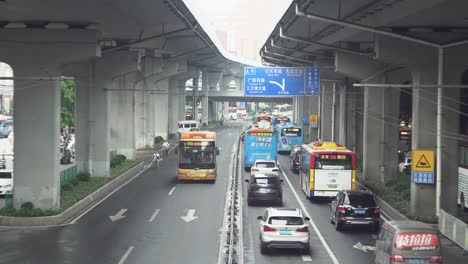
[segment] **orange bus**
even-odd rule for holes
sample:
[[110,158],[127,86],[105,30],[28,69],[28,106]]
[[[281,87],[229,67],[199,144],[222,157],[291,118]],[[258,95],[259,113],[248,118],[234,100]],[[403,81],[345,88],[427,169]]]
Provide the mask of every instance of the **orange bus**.
[[317,197],[334,197],[341,190],[356,190],[356,162],[355,153],[349,150],[345,147],[334,142],[310,142],[312,143],[302,145],[300,163],[300,180],[301,188],[308,198]]
[[259,128],[272,128],[273,122],[273,117],[265,114],[260,114],[256,116],[255,121],[255,125]]
[[216,156],[219,155],[219,149],[216,145],[216,136],[215,132],[205,131],[198,131],[194,132],[187,132],[181,133],[179,147],[178,181],[187,180],[199,180],[215,182],[217,174],[216,165]]

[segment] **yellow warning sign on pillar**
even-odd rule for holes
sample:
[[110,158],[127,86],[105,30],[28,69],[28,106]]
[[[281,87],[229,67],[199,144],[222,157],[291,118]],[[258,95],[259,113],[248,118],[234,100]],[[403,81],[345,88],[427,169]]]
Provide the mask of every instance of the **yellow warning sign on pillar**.
[[434,151],[432,150],[412,150],[412,171],[415,172],[434,172],[435,164],[435,158]]

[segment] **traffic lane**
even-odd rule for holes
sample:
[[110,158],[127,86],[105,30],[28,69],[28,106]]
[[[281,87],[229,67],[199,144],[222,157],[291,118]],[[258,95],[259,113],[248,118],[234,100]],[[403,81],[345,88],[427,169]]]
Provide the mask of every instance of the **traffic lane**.
[[[195,182],[178,183],[175,190],[161,210],[154,222],[144,235],[145,240],[135,245],[135,249],[128,259],[128,263],[183,263],[187,262],[198,263],[216,263],[218,259],[218,254],[223,217],[226,192],[231,167],[227,165],[232,163],[233,148],[237,138],[231,135],[239,132],[239,128],[223,128],[224,132],[217,130],[217,139],[222,150],[218,159],[218,176],[215,184]],[[195,219],[182,220],[181,216],[187,216],[188,210],[195,210]]]
[[324,199],[312,202],[308,200],[304,193],[301,189],[299,175],[291,172],[289,168],[289,160],[288,156],[278,156],[278,160],[281,166],[283,172],[288,178],[298,194],[300,199],[306,207],[321,233],[340,263],[352,264],[367,263],[374,263],[374,255],[372,251],[365,252],[353,247],[358,243],[369,246],[375,246],[376,234],[366,227],[360,227],[346,228],[342,231],[336,231],[334,226],[330,221],[329,199]]
[[[141,240],[149,219],[154,212],[154,208],[160,205],[168,197],[169,187],[177,183],[169,177],[176,177],[173,171],[176,167],[177,160],[174,154],[174,158],[170,156],[163,161],[160,168],[151,168],[105,200],[81,218],[76,224],[58,228],[38,229],[14,231],[8,231],[7,235],[17,238],[13,240],[0,238],[0,245],[14,249],[7,254],[4,251],[0,252],[0,260],[8,258],[8,263],[32,263],[40,259],[40,263],[117,263],[120,256],[132,245],[138,244]],[[125,213],[125,218],[112,222],[109,216],[114,215],[121,209],[129,209]]]
[[[333,262],[317,235],[314,229],[309,225],[310,235],[310,250],[308,255],[303,256],[299,250],[291,249],[277,249],[271,250],[268,254],[262,255],[260,252],[259,238],[260,232],[259,221],[256,217],[263,215],[266,208],[271,206],[269,205],[263,205],[247,206],[247,183],[243,182],[243,214],[244,214],[243,218],[244,251],[244,261],[246,264],[253,263],[263,264],[272,263],[305,263],[309,262],[309,255],[313,263],[327,264]],[[283,208],[301,208],[299,203],[286,182],[282,182],[283,196]],[[243,179],[249,179],[251,173],[243,172]]]
[[[77,224],[60,228],[53,228],[42,231],[32,230],[25,233],[10,230],[10,235],[17,239],[11,240],[0,239],[0,244],[16,250],[3,251],[0,255],[0,259],[9,259],[4,263],[29,263],[33,260],[39,260],[44,263],[117,263],[122,255],[131,247],[135,246],[135,251],[129,257],[135,256],[136,246],[145,244],[148,239],[148,220],[158,206],[162,208],[159,216],[165,211],[173,210],[171,205],[168,210],[164,210],[163,206],[171,187],[176,183],[176,173],[177,159],[175,155],[164,160],[159,168],[151,168],[114,194],[80,219]],[[115,222],[111,222],[109,216],[114,214],[123,208],[127,209],[126,217]],[[219,142],[227,142],[229,138],[225,139],[221,137]],[[226,184],[221,184],[221,189],[225,192]],[[187,198],[192,200],[197,199],[197,195]],[[174,245],[175,241],[163,241]],[[164,229],[172,229],[165,225]],[[234,129],[233,133],[239,133]],[[225,155],[231,157],[231,153]],[[193,241],[199,241],[198,237]]]

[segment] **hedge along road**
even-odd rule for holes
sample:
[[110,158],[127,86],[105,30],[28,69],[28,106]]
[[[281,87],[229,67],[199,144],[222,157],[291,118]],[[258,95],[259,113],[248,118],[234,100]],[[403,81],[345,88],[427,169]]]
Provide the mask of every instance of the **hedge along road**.
[[232,127],[224,127],[217,130],[218,144],[221,148],[221,154],[218,158],[218,178],[215,184],[203,183],[187,183],[179,184],[176,179],[177,157],[173,152],[162,160],[160,168],[150,167],[139,176],[116,192],[79,219],[75,224],[62,227],[6,230],[0,232],[0,263],[156,263],[183,263],[189,260],[194,263],[215,263],[218,258],[219,240],[222,223],[229,167],[232,155],[231,151],[239,133],[242,124]]

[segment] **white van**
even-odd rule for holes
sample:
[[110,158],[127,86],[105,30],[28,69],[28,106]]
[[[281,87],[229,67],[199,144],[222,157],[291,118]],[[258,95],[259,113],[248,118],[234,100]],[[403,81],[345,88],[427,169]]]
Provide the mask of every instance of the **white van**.
[[181,133],[185,132],[189,132],[192,130],[190,129],[195,130],[194,128],[199,128],[198,126],[198,122],[195,120],[186,120],[182,121],[179,121],[178,124],[178,132]]
[[13,171],[11,170],[3,170],[1,171],[0,172],[0,195],[4,195],[8,193],[11,193],[13,188]]

